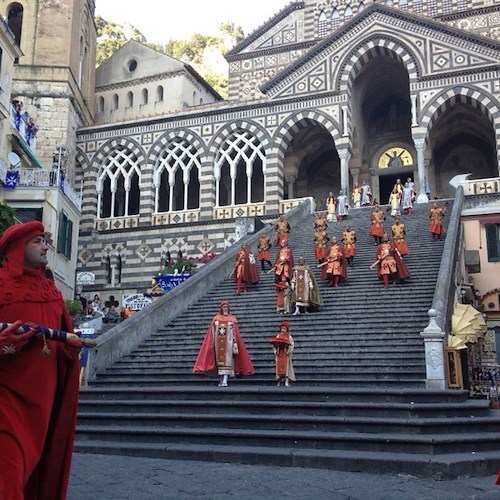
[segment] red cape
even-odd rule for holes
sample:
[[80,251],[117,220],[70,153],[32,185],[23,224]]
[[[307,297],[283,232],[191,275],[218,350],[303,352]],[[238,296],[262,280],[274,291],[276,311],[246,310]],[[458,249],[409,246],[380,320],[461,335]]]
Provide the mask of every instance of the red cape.
[[231,321],[234,325],[235,336],[239,353],[235,356],[234,363],[234,370],[236,375],[253,375],[255,371],[252,361],[240,334],[238,323],[236,317],[230,314],[225,316],[217,313],[212,319],[207,329],[204,339],[193,368],[193,373],[217,374],[217,369],[215,361],[215,351],[213,337],[213,324],[217,320]]
[[[6,481],[16,478],[21,485],[25,485],[25,498],[50,498],[65,499],[69,478],[79,390],[79,377],[78,350],[56,341],[47,340],[51,353],[47,358],[41,356],[43,340],[36,337],[19,353],[0,357],[0,498]],[[8,271],[8,262],[4,262],[4,268],[0,270],[0,321],[13,322],[17,320],[34,323],[51,328],[72,331],[73,327],[71,319],[67,312],[60,292],[51,280],[46,278],[42,270],[14,278]],[[7,459],[21,456],[22,463],[16,469]],[[9,476],[1,474],[8,470]]]

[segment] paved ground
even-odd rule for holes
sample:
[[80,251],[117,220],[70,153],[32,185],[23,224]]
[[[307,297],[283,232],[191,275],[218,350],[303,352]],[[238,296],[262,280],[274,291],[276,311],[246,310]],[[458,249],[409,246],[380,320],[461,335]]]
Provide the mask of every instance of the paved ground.
[[74,454],[68,500],[159,500],[163,499],[240,500],[260,500],[285,498],[299,500],[321,500],[325,499],[340,500],[460,500],[465,499],[500,500],[500,486],[495,486],[495,477],[468,478],[449,481],[440,481],[418,478],[406,475],[392,475],[382,476],[314,469],[286,468],[216,463],[84,454]]

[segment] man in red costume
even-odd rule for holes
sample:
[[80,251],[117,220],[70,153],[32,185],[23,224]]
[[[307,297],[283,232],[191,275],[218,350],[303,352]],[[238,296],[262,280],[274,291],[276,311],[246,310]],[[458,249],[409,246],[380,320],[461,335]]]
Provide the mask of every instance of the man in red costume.
[[237,294],[239,295],[241,291],[241,287],[243,284],[243,291],[248,292],[248,283],[255,284],[259,282],[259,274],[256,265],[255,257],[251,252],[246,242],[243,242],[240,249],[236,255],[234,263],[234,281],[236,282]]
[[376,261],[372,266],[377,266],[377,273],[382,279],[384,288],[388,288],[390,279],[395,285],[397,277],[400,282],[403,282],[412,276],[394,244],[389,241],[387,234],[383,234],[382,241],[377,250]]
[[251,375],[255,373],[254,367],[248,352],[240,334],[237,318],[230,313],[229,305],[227,301],[223,301],[220,305],[220,310],[212,319],[207,330],[193,369],[194,373],[219,374],[219,387],[227,387],[228,376],[233,377],[236,375]]
[[4,257],[3,267],[0,271],[0,322],[13,324],[0,331],[0,498],[10,500],[35,499],[65,499],[68,485],[75,428],[79,385],[79,370],[78,355],[81,345],[80,340],[68,340],[64,343],[46,339],[33,328],[22,334],[15,333],[21,323],[33,324],[59,330],[72,331],[72,321],[66,310],[61,293],[52,281],[45,276],[48,248],[45,242],[43,225],[38,220],[22,224],[16,224],[6,230],[0,240],[0,255]]

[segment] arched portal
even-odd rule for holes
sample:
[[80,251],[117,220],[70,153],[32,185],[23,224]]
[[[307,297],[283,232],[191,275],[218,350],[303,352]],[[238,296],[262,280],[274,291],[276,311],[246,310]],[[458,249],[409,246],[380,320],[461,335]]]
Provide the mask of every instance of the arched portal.
[[443,110],[433,124],[429,137],[429,153],[430,159],[428,168],[429,186],[432,197],[454,197],[455,188],[448,183],[455,175],[470,173],[470,179],[493,177],[498,176],[497,158],[495,134],[493,125],[486,115],[476,106],[469,102],[457,102],[452,105],[442,107]]

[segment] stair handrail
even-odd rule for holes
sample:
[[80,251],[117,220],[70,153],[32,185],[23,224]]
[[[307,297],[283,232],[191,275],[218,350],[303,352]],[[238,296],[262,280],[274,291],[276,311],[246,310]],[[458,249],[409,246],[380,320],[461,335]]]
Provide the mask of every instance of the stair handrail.
[[[167,325],[177,317],[187,311],[190,307],[227,278],[232,270],[235,257],[241,246],[241,239],[205,265],[188,279],[161,297],[153,301],[151,305],[144,309],[135,313],[97,338],[97,347],[92,350],[88,360],[88,381],[94,380],[98,372],[103,370],[112,365],[120,359],[129,354],[161,326]],[[292,226],[314,212],[314,198],[303,198],[301,203],[288,211],[284,216]],[[255,245],[264,231],[270,231],[273,227],[269,223],[253,235],[248,235],[245,239],[249,246]]]
[[462,246],[461,239],[462,227],[460,217],[464,200],[464,192],[463,187],[459,186],[456,191],[448,226],[447,234],[444,246],[431,308],[428,312],[429,318],[429,323],[420,334],[424,341],[425,349],[426,377],[426,388],[430,390],[443,390],[447,388],[446,384],[445,361],[444,344],[449,327],[452,311],[456,301],[458,284],[456,278],[459,271],[458,266],[459,253]]
[[460,218],[464,200],[464,191],[462,186],[458,186],[456,192],[450,216],[438,275],[433,299],[431,308],[436,311],[436,323],[445,333],[448,329],[447,327],[454,306],[456,301],[456,287],[457,263],[461,246],[461,238],[462,228]]

